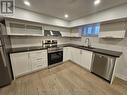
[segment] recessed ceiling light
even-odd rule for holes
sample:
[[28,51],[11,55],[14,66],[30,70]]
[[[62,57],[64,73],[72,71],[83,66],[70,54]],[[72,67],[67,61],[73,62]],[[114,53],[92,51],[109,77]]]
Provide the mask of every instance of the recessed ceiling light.
[[94,3],[94,5],[96,5],[100,4],[101,0],[95,0]]
[[70,16],[67,14],[65,14],[64,17],[67,18]]
[[30,2],[26,1],[24,1],[24,3],[25,5],[30,6]]

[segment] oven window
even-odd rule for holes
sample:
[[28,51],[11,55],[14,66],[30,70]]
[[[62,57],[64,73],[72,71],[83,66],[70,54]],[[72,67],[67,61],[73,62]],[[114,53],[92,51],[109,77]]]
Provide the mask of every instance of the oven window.
[[55,53],[51,54],[51,59],[54,60],[61,58],[62,54],[61,56],[61,53]]
[[49,53],[48,56],[48,64],[50,65],[63,61],[63,51],[58,51],[60,52]]

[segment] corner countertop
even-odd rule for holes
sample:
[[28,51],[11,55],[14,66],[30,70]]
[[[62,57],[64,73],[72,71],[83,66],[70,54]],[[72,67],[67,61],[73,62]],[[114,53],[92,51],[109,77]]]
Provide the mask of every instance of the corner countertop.
[[122,54],[122,52],[115,51],[104,49],[99,48],[91,47],[90,48],[82,46],[83,45],[71,44],[63,44],[63,47],[72,47],[81,49],[90,51],[96,53],[98,53],[110,56],[115,57],[120,57]]
[[[82,46],[83,45],[71,44],[61,44],[57,46],[62,47],[72,47],[84,50],[86,50],[96,53],[98,53],[110,56],[115,57],[120,57],[122,53],[122,52],[108,50],[99,48],[90,47],[90,48]],[[35,46],[31,47],[25,47],[13,48],[8,52],[9,54],[12,53],[26,52],[30,51],[41,50],[47,50],[47,48],[42,46]]]

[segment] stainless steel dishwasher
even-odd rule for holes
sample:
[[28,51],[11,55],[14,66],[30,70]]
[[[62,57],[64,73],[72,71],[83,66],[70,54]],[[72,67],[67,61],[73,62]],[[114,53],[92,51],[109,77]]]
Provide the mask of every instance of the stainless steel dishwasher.
[[93,55],[93,59],[91,68],[91,72],[101,77],[110,82],[111,82],[111,80],[114,68],[116,59],[115,57],[105,55],[97,53],[94,53]]

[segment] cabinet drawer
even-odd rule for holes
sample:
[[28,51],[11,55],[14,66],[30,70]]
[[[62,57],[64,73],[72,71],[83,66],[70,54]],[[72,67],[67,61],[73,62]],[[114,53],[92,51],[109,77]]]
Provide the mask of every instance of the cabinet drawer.
[[44,68],[48,67],[47,66],[47,60],[42,59],[38,60],[32,61],[32,70],[36,70]]
[[47,50],[43,50],[39,51],[34,51],[30,52],[30,58],[34,60],[34,59],[38,59],[42,58],[47,59]]

